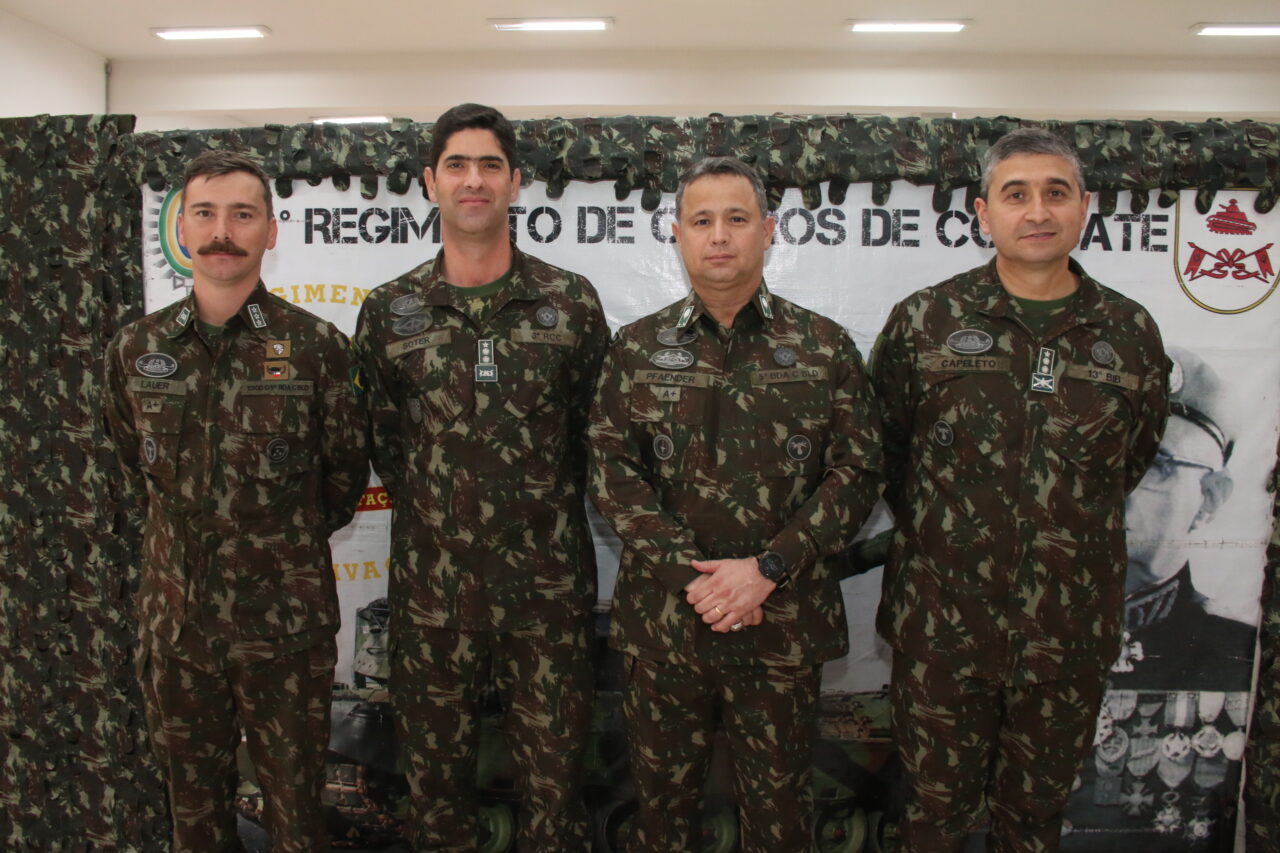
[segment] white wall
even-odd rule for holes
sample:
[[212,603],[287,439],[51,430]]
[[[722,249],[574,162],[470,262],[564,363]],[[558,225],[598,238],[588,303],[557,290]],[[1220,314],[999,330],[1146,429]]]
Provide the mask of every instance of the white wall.
[[1280,59],[1082,58],[1003,55],[982,58],[908,55],[882,56],[809,52],[577,52],[517,54],[496,52],[416,55],[332,55],[320,60],[302,57],[238,58],[222,62],[137,60],[113,62],[111,110],[139,116],[138,130],[261,125],[265,122],[301,123],[323,115],[381,113],[428,121],[456,102],[474,100],[499,106],[512,118],[624,114],[689,115],[786,112],[803,113],[845,112],[971,116],[1004,114],[1027,118],[1151,118],[1194,120],[1216,117],[1280,121]]
[[64,38],[0,9],[0,81],[0,117],[27,116],[41,114],[99,114],[106,111],[106,87],[105,58]]

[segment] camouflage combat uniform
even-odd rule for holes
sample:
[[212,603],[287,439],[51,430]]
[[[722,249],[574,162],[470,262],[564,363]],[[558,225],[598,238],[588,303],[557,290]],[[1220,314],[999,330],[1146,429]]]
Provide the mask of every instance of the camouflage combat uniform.
[[[763,284],[726,331],[706,311],[697,293],[621,330],[607,357],[592,418],[592,498],[624,542],[612,614],[611,643],[629,656],[630,677],[625,701],[639,811],[633,851],[696,850],[700,783],[706,776],[717,704],[733,755],[745,851],[805,850],[812,843],[808,783],[820,664],[848,652],[844,601],[827,557],[850,541],[878,497],[880,463],[879,419],[860,356],[846,333],[836,323],[770,294]],[[780,554],[793,580],[765,600],[763,624],[732,633],[714,633],[685,600],[684,587],[698,575],[691,560],[757,556],[766,550]]]
[[232,803],[236,780],[234,754],[243,728],[266,802],[265,823],[276,850],[303,851],[328,846],[319,806],[339,611],[327,537],[351,519],[368,477],[364,422],[351,381],[351,362],[346,339],[335,327],[267,292],[260,282],[240,310],[208,343],[197,319],[193,295],[121,329],[108,350],[106,410],[113,442],[130,487],[145,509],[142,579],[137,599],[141,646],[139,668],[153,744],[168,780],[176,850],[238,849]]
[[994,850],[1055,850],[1063,804],[1093,729],[1105,672],[1118,651],[1126,561],[1123,502],[1157,451],[1167,412],[1166,362],[1158,330],[1141,306],[1096,283],[1072,260],[1080,285],[1072,300],[1037,340],[997,276],[993,261],[915,294],[894,307],[871,364],[885,419],[886,494],[897,520],[877,621],[879,631],[895,650],[892,691],[895,736],[912,786],[904,835],[905,849],[933,853],[957,847],[988,798]]
[[577,780],[591,702],[590,615],[596,599],[596,564],[585,513],[586,419],[609,332],[595,290],[587,280],[514,249],[509,279],[478,320],[472,318],[466,289],[447,284],[435,259],[376,289],[362,306],[355,342],[362,362],[372,421],[374,466],[393,500],[390,590],[392,649],[391,689],[398,736],[410,764],[409,777],[416,812],[413,831],[418,848],[470,850],[477,846],[475,787],[478,694],[491,666],[507,711],[506,730],[520,774],[525,808],[519,832],[521,850],[568,850],[585,847],[587,830]]

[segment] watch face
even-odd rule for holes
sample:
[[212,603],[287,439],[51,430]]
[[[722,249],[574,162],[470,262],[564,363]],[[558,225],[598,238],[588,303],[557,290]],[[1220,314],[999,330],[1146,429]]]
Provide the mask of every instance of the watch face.
[[759,569],[762,575],[768,579],[776,582],[784,573],[784,569],[781,558],[777,555],[772,553],[768,553],[758,558]]

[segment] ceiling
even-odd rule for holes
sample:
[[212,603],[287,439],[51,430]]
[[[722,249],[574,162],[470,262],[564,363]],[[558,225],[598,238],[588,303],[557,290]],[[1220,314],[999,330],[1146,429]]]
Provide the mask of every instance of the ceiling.
[[[1050,54],[1058,56],[1185,57],[1189,59],[1280,58],[1280,38],[1197,38],[1189,28],[1199,22],[1255,23],[1280,21],[1280,5],[1274,0],[949,0],[799,0],[784,4],[773,0],[483,0],[444,3],[425,0],[225,0],[214,3],[166,2],[151,0],[0,0],[0,8],[52,31],[111,60],[176,60],[181,58],[491,51],[850,51],[861,55],[934,53],[963,56]],[[524,16],[613,16],[616,27],[603,33],[497,33],[484,19]],[[969,19],[972,24],[961,34],[932,36],[851,34],[842,25],[851,18],[892,19]],[[250,42],[164,42],[150,35],[151,27],[232,25],[265,24],[273,32],[267,40]]]

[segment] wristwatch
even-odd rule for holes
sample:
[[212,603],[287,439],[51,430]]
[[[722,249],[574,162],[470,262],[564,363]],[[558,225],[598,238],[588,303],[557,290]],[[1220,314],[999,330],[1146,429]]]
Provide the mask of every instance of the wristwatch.
[[765,552],[757,557],[759,570],[762,576],[776,584],[778,588],[786,586],[790,582],[791,577],[786,568],[782,557],[775,552]]

